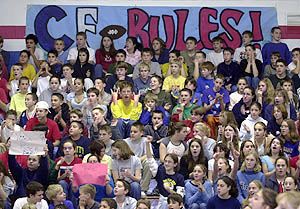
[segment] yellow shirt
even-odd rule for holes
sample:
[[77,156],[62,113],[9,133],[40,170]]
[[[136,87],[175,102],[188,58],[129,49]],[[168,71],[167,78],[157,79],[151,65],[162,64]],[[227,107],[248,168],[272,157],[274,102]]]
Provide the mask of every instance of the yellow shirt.
[[16,93],[16,94],[12,96],[10,104],[9,109],[15,110],[17,113],[18,118],[25,109],[26,111],[25,98],[26,94]]
[[[26,76],[28,78],[32,81],[35,77],[36,76],[36,72],[34,66],[31,64],[27,64],[26,68],[23,68],[22,76]],[[15,76],[13,71],[11,68],[9,81],[14,80],[15,78]]]
[[[168,71],[170,64],[168,63],[164,63],[166,64],[162,64],[161,67],[163,77],[166,77],[166,75]],[[183,67],[186,74],[187,76],[188,74],[188,69],[186,64],[184,63],[183,62]]]
[[139,102],[137,107],[134,107],[134,102],[132,99],[131,102],[127,107],[124,103],[122,99],[118,99],[116,106],[113,102],[111,105],[111,108],[112,114],[114,118],[120,118],[124,119],[137,120],[139,119],[142,112],[142,104]]
[[168,92],[172,91],[173,88],[178,90],[179,91],[184,88],[184,85],[186,78],[182,76],[180,76],[177,78],[173,77],[173,75],[169,75],[171,76],[167,76],[164,81],[163,84],[162,90],[164,90]]

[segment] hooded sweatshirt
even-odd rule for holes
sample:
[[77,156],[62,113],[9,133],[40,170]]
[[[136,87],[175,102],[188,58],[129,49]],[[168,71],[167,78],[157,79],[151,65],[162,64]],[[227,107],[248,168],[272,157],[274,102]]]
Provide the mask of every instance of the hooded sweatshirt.
[[[263,122],[266,126],[268,122],[264,119],[261,117],[256,118],[258,119],[253,119],[250,114],[249,114],[245,120],[243,121],[241,125],[239,135],[240,133],[240,138],[243,142],[244,141],[248,139],[249,139],[254,142],[254,125],[258,122]],[[246,125],[250,130],[250,133],[247,132],[244,126]]]

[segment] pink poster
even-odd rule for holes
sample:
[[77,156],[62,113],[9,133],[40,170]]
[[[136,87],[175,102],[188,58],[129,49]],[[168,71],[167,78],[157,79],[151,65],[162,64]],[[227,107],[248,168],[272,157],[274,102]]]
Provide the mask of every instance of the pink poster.
[[93,163],[83,163],[81,164],[75,164],[72,171],[73,171],[73,185],[75,186],[79,186],[83,184],[92,184],[105,186],[106,175],[108,174],[108,168],[107,164]]

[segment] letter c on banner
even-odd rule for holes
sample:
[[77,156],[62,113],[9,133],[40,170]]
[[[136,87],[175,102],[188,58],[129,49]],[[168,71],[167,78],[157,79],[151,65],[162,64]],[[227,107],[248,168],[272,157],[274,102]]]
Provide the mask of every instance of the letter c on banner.
[[[39,42],[40,46],[45,50],[48,51],[54,48],[53,47],[53,46],[55,38],[52,37],[49,33],[47,27],[48,23],[51,18],[55,18],[57,22],[64,18],[66,16],[67,16],[66,12],[61,8],[57,6],[47,6],[40,10],[35,19],[34,24],[35,34],[37,35]],[[67,49],[72,45],[74,41],[69,37],[67,35],[63,35],[61,38],[64,40],[65,44],[65,49]]]

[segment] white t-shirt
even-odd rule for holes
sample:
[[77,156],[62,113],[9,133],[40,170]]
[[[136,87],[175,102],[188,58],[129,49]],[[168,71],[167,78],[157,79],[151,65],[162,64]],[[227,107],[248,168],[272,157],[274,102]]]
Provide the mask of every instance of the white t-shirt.
[[[233,60],[239,63],[240,63],[242,59],[246,59],[246,57],[245,46],[241,46],[241,47],[235,49],[234,56]],[[256,48],[256,52],[255,50],[256,55],[256,59],[258,59],[262,62],[263,62],[261,50]]]
[[214,52],[216,51],[210,51],[212,52],[208,53],[207,57],[207,61],[208,61],[212,62],[215,66],[216,68],[220,63],[224,62],[223,54],[223,50],[219,53]]
[[[76,47],[72,48],[69,51],[69,53],[67,58],[68,62],[70,60],[77,60],[78,52],[78,48]],[[87,47],[87,49],[89,53],[89,61],[93,61],[91,62],[96,63],[95,56],[95,50],[91,48]]]
[[229,110],[231,111],[233,108],[235,104],[236,104],[242,99],[243,95],[238,93],[237,91],[230,94],[230,99]]
[[37,96],[39,97],[43,91],[49,88],[49,84],[50,76],[45,76],[47,77],[39,77],[37,83]]
[[[214,166],[214,162],[215,162],[214,158],[213,158],[209,160],[208,163],[208,169],[209,171],[213,171]],[[231,160],[229,160],[229,164],[231,168],[232,170],[233,168],[234,162]]]
[[[45,60],[44,53],[42,49],[36,47],[34,54],[36,56],[37,60]],[[35,65],[34,61],[32,56],[30,56],[30,58],[29,63],[33,65],[36,70],[37,72],[39,68]]]
[[[23,205],[24,206],[27,202],[28,204],[27,197],[22,197],[24,198],[18,198],[15,203],[13,209],[22,209]],[[39,209],[48,209],[48,205],[47,203],[43,198],[42,201],[37,203],[36,204],[36,208]]]

